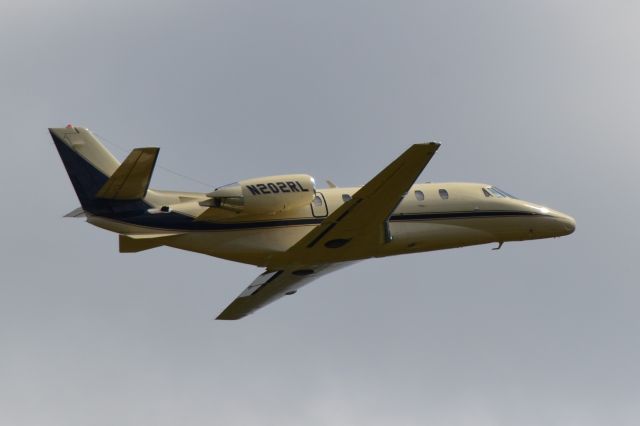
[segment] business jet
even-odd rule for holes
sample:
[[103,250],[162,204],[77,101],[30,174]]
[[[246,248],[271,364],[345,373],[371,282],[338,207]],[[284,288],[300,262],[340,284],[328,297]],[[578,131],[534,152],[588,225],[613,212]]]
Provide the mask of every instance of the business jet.
[[362,187],[339,188],[329,182],[329,188],[318,189],[311,175],[295,174],[253,178],[222,186],[208,193],[164,191],[148,188],[160,148],[152,147],[136,148],[120,163],[88,129],[70,126],[48,129],[82,206],[66,215],[70,217],[85,217],[90,224],[119,234],[119,250],[124,253],[137,252],[161,246],[167,246],[266,268],[217,318],[223,320],[239,319],[286,295],[291,295],[316,278],[357,261],[364,259],[493,243],[499,248],[506,242],[558,237],[570,234],[575,230],[575,219],[565,214],[512,196],[493,185],[477,183],[414,183],[441,144],[433,142],[413,145]]

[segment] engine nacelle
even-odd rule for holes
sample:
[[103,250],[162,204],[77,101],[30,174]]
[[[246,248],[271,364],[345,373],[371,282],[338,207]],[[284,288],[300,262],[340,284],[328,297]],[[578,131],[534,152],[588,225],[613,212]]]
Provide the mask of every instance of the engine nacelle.
[[305,206],[311,203],[315,196],[315,182],[312,176],[300,174],[294,175],[284,175],[254,178],[245,180],[218,188],[207,195],[210,199],[199,203],[204,206],[216,207],[248,214],[272,214]]

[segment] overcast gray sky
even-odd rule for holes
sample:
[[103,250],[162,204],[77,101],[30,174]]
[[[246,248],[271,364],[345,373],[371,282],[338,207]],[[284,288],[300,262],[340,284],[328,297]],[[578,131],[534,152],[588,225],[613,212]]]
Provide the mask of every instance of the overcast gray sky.
[[[328,425],[637,425],[640,420],[640,292],[638,265],[640,66],[640,5],[631,1],[386,1],[109,1],[1,1],[0,6],[0,121],[3,131],[1,172],[0,417],[1,425]],[[120,159],[134,146],[161,146],[159,164],[215,186],[250,177],[302,171],[346,186],[364,183],[413,142],[438,139],[443,146],[419,180],[491,182],[520,197],[567,212],[577,218],[577,233],[562,239],[507,244],[497,253],[487,246],[367,261],[322,278],[298,293],[236,323],[212,320],[258,273],[258,268],[165,248],[134,254],[118,254],[116,235],[61,216],[79,204],[45,128],[69,124],[90,127]],[[152,187],[204,191],[210,188],[157,170]]]

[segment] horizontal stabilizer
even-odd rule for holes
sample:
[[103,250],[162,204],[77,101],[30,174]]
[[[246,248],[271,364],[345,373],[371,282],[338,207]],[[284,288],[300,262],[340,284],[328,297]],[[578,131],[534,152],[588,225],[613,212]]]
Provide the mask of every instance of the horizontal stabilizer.
[[136,200],[144,198],[148,188],[159,151],[159,148],[151,148],[135,148],[119,167],[115,171],[101,188],[96,195],[96,198],[116,200]]
[[164,245],[179,237],[184,234],[178,233],[173,234],[145,234],[127,235],[119,234],[119,251],[122,253],[129,253],[142,251]]
[[78,218],[82,217],[86,217],[87,215],[83,208],[81,207],[79,207],[75,209],[63,216],[65,217]]

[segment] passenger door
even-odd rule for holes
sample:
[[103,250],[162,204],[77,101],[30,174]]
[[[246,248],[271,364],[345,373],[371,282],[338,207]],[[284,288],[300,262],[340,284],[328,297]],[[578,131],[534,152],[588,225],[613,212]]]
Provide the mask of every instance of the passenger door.
[[311,210],[314,217],[326,217],[328,213],[328,209],[325,198],[321,192],[316,192],[315,197],[311,203]]

